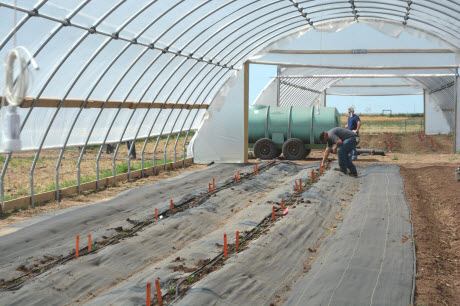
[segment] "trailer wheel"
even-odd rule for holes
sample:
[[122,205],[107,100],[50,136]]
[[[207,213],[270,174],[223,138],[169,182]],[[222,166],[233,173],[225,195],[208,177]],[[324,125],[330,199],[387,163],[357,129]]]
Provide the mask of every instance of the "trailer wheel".
[[304,144],[300,139],[296,138],[289,138],[283,145],[282,150],[284,157],[288,160],[298,160],[303,159],[306,155],[306,149]]
[[305,159],[306,158],[307,158],[310,153],[311,153],[311,149],[306,149]]
[[275,143],[271,140],[267,138],[262,138],[257,141],[254,145],[254,153],[256,157],[256,158],[265,159],[273,159],[275,158],[277,153],[278,148],[277,150]]

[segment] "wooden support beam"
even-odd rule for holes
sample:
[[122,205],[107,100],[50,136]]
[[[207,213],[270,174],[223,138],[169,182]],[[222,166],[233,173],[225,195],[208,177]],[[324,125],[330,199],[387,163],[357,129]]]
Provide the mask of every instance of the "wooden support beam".
[[[36,107],[57,108],[62,99],[55,98],[39,98],[35,106]],[[79,99],[66,99],[61,107],[66,108],[80,108],[85,100]],[[102,100],[88,100],[84,108],[102,108],[104,101]],[[20,107],[21,108],[30,108],[34,101],[34,97],[26,97]],[[191,109],[208,109],[209,105],[187,104],[184,109],[190,110]],[[108,101],[105,108],[111,109],[115,108],[119,108],[123,101]],[[127,101],[123,104],[122,108],[134,109],[139,102],[133,101]],[[152,102],[140,102],[138,108],[143,109],[148,109]],[[164,103],[162,102],[154,102],[151,108],[154,109],[158,109],[162,107]],[[172,109],[175,103],[168,103],[163,107],[166,109]],[[177,104],[175,108],[178,109],[182,108],[183,104]],[[2,98],[0,95],[0,99]]]
[[245,61],[244,68],[244,105],[243,103],[244,111],[244,140],[243,138],[244,144],[244,163],[248,163],[248,118],[249,96],[249,63]]

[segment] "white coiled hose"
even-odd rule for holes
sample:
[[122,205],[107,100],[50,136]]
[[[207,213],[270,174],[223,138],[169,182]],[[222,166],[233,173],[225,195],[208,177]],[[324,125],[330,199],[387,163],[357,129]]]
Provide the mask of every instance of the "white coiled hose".
[[[2,122],[3,128],[2,147],[3,151],[14,152],[21,150],[21,142],[19,137],[20,131],[20,118],[17,112],[17,107],[21,105],[32,86],[33,78],[28,66],[30,62],[36,70],[40,69],[29,51],[25,47],[19,46],[7,52],[5,59],[5,79],[4,94],[2,100]],[[14,77],[16,60],[18,65],[18,73],[16,77]],[[21,50],[28,56],[27,60],[21,52]],[[7,102],[9,106],[5,106]]]

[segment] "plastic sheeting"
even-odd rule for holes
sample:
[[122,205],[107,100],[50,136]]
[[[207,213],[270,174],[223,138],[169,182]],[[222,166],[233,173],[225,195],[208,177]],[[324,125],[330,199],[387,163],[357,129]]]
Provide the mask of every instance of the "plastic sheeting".
[[244,97],[243,93],[244,85],[244,77],[243,68],[231,77],[221,89],[206,113],[199,129],[192,140],[188,148],[187,157],[194,157],[195,163],[226,162],[244,162],[245,153],[244,150],[244,132],[243,128],[244,124],[243,118],[244,112]]
[[[325,1],[281,1],[269,0],[247,1],[237,0],[215,1],[204,0],[176,1],[160,0],[114,1],[64,0],[28,0],[18,1],[16,26],[13,30],[14,0],[0,0],[0,59],[13,47],[15,33],[18,44],[27,47],[36,58],[41,68],[35,75],[35,83],[29,95],[37,98],[44,97],[114,100],[150,99],[169,102],[209,104],[234,70],[240,68],[245,61],[295,41],[306,33],[317,33],[322,36],[367,24],[392,37],[405,38],[406,33],[419,42],[428,40],[458,53],[460,46],[460,5],[454,1],[442,2],[426,1],[422,2],[383,0],[373,3]],[[59,111],[56,115],[56,123],[52,123],[52,111],[32,109],[24,128],[24,149],[33,150],[43,141],[45,148],[61,147],[64,139],[58,135],[62,129],[69,130],[69,119],[76,116],[76,110]],[[117,141],[120,124],[128,123],[128,116],[124,110],[115,118],[112,111],[104,111],[90,140],[93,145],[100,141],[99,132],[113,123],[115,129],[109,133],[108,141]],[[324,57],[320,56],[302,56],[305,61],[321,64],[342,62],[353,64],[363,60],[355,54],[344,60],[343,56]],[[137,111],[130,122],[124,139],[129,139],[138,124],[143,136],[151,123],[151,114],[143,121],[142,111]],[[404,55],[391,59],[394,63],[431,64],[431,57],[423,55],[412,56]],[[80,145],[85,132],[79,118],[70,136],[69,145]],[[166,131],[170,128],[164,125],[176,119],[174,113],[162,122],[163,111],[157,124]],[[367,64],[374,64],[378,57],[367,54]],[[451,63],[455,55],[444,55],[443,63]],[[287,64],[292,60],[298,62],[298,58],[283,54]],[[43,122],[50,125],[50,135],[43,134],[45,129]],[[342,41],[343,45],[355,43],[356,39]],[[95,117],[85,110],[80,116]],[[195,118],[199,122],[201,117],[192,115],[186,118]],[[4,82],[4,75],[0,73],[0,83]],[[391,65],[390,61],[381,65]]]

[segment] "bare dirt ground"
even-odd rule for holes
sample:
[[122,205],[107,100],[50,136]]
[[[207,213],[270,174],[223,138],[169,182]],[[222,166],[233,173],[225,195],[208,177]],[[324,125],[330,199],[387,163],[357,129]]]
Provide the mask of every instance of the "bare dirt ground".
[[[453,154],[452,136],[440,135],[430,136],[439,149],[435,152],[431,148],[431,143],[421,140],[417,134],[400,134],[393,132],[392,137],[393,146],[392,151],[383,156],[372,155],[359,157],[356,165],[366,165],[378,163],[399,165],[405,182],[405,192],[412,211],[414,225],[417,261],[416,305],[436,304],[443,305],[460,305],[460,277],[459,268],[460,246],[459,242],[460,190],[460,182],[455,181],[454,169],[460,166],[460,154]],[[174,171],[109,188],[98,193],[92,193],[65,199],[61,203],[53,202],[39,207],[10,214],[0,219],[0,228],[42,213],[73,206],[85,205],[111,197],[123,190],[146,184],[180,174],[184,171],[203,169],[204,165],[194,165],[188,169],[179,169]],[[387,149],[385,140],[389,138],[389,133],[369,134],[362,133],[360,147]],[[46,166],[54,170],[57,154],[47,156],[48,152],[40,157],[46,160],[36,166],[45,174],[35,181],[44,180],[49,175]],[[70,175],[75,175],[74,161],[77,152],[66,152],[65,166]],[[314,150],[303,163],[312,163],[321,160],[322,150]],[[95,152],[88,152],[88,171],[94,171]],[[28,189],[28,171],[15,177]],[[124,162],[127,154],[126,146],[122,146],[119,162]],[[111,155],[104,158],[105,168],[111,169]],[[66,175],[67,171],[61,171],[62,175]],[[24,155],[24,161],[30,155]],[[50,181],[55,180],[52,175]],[[29,164],[25,169],[31,168]]]
[[418,168],[401,166],[401,173],[405,181],[405,192],[411,207],[414,226],[414,236],[416,245],[417,267],[416,292],[415,300],[417,305],[460,305],[460,273],[459,269],[460,251],[460,183],[453,178],[453,165],[448,163],[424,164]]
[[[372,155],[358,157],[357,165],[367,165],[376,163],[395,164],[400,166],[402,175],[405,181],[405,191],[407,199],[411,207],[414,226],[414,236],[416,245],[417,271],[415,305],[460,305],[460,222],[460,182],[455,181],[455,169],[460,166],[460,154],[453,154],[452,136],[446,135],[440,135],[430,136],[438,147],[436,152],[431,149],[431,143],[421,140],[417,134],[392,134],[393,144],[393,150],[384,156]],[[385,139],[389,138],[389,133],[374,135],[361,135],[360,147],[386,149]],[[323,153],[318,150],[311,153],[308,160],[319,160]]]

